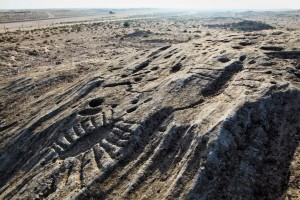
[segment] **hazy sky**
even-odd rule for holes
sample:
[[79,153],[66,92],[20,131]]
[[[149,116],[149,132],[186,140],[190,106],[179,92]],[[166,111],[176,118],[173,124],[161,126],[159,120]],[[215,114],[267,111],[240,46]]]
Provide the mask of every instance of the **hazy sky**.
[[141,7],[164,8],[182,8],[205,9],[300,9],[300,0],[0,0],[0,9],[12,9],[35,8],[126,8]]

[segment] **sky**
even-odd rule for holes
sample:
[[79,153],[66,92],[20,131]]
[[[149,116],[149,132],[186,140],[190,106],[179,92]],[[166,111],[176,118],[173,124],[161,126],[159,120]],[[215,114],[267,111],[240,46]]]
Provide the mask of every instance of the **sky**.
[[212,9],[216,10],[225,9],[240,9],[253,10],[258,9],[262,10],[283,9],[300,9],[300,0],[0,0],[0,9],[23,9],[46,8],[143,8],[169,8],[184,9],[188,8],[197,9]]

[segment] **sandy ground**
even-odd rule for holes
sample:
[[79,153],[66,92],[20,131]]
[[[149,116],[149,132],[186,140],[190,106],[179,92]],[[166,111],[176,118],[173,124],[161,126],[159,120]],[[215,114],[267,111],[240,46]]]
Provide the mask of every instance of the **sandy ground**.
[[[114,21],[122,21],[131,19],[155,18],[167,15],[168,16],[176,15],[174,16],[191,13],[190,11],[170,12],[166,10],[157,10],[153,9],[147,10],[148,9],[126,10],[109,10],[101,10],[97,12],[89,12],[89,10],[78,11],[76,12],[74,11],[65,15],[56,15],[56,13],[50,10],[48,11],[35,11],[38,13],[36,17],[31,17],[31,13],[26,13],[24,17],[22,18],[19,13],[11,14],[8,16],[4,15],[0,10],[0,23],[1,27],[0,29],[0,33],[4,33],[8,31],[12,32],[17,30],[24,31],[42,28],[51,28],[65,25],[85,23],[107,22]],[[109,11],[115,12],[113,14],[109,14]]]

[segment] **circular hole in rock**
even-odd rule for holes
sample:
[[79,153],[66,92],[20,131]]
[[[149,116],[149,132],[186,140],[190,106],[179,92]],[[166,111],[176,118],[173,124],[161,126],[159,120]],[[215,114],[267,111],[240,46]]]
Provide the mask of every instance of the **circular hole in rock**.
[[135,80],[133,81],[138,82],[142,80],[142,78],[141,77],[137,77],[133,79]]
[[242,62],[246,60],[246,55],[241,55],[243,56],[240,56],[239,60]]
[[154,71],[159,69],[159,67],[157,66],[154,67],[150,70]]
[[139,107],[135,106],[133,106],[135,107],[130,108],[125,112],[129,113],[133,112]]
[[172,73],[178,72],[182,67],[182,64],[180,63],[178,63],[172,67],[170,71]]
[[111,107],[113,108],[115,108],[119,105],[117,104],[112,104]]
[[165,125],[160,126],[158,129],[160,132],[165,132],[167,130],[167,126]]
[[224,63],[228,62],[231,60],[229,58],[225,56],[222,56],[218,58],[218,61]]
[[257,62],[254,60],[252,60],[247,63],[249,64],[255,64]]
[[135,99],[130,102],[133,104],[134,104],[138,103],[139,99]]
[[112,104],[111,107],[113,108],[115,108],[119,105],[117,104]]
[[272,71],[269,70],[264,73],[266,74],[272,74]]
[[98,99],[94,99],[89,102],[89,106],[95,108],[93,107],[97,107],[101,105],[104,101],[102,98],[96,98]]

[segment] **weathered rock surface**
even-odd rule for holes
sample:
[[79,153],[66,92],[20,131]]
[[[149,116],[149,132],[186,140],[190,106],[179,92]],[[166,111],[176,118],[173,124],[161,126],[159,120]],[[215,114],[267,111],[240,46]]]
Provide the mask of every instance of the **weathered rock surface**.
[[[30,115],[21,122],[8,120],[0,127],[1,137],[0,162],[0,199],[284,199],[299,199],[300,175],[300,81],[298,63],[299,51],[275,51],[261,50],[259,44],[263,38],[258,37],[255,41],[256,46],[244,44],[242,49],[234,49],[230,46],[239,39],[210,46],[210,50],[195,48],[194,41],[148,49],[144,53],[126,55],[115,61],[108,62],[61,88],[57,87],[26,103],[19,109],[30,110]],[[29,77],[10,81],[0,92],[1,97],[20,94],[30,94],[52,80],[48,79],[36,80]],[[231,33],[223,32],[218,40],[230,38]],[[273,37],[287,37],[282,33]],[[200,44],[207,39],[195,41]]]

